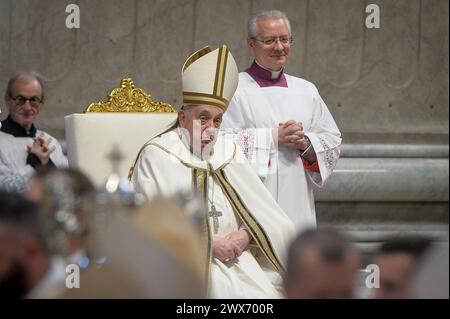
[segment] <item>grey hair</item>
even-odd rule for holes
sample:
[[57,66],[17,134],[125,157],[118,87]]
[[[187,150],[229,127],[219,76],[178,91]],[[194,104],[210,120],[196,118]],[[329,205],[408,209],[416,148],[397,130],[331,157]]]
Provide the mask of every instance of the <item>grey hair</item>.
[[16,74],[8,80],[6,91],[6,96],[12,98],[13,96],[13,86],[16,80],[17,80],[24,77],[31,77],[37,80],[41,87],[42,91],[42,100],[46,99],[45,98],[46,86],[44,78],[41,75],[34,71],[23,71]]
[[262,11],[251,16],[248,22],[248,36],[249,38],[253,38],[257,36],[257,21],[261,19],[283,19],[286,24],[287,28],[288,28],[289,36],[291,36],[291,27],[290,22],[286,15],[282,12],[278,10],[269,10],[267,11]]
[[181,108],[182,111],[189,111],[196,105],[192,104],[183,104]]

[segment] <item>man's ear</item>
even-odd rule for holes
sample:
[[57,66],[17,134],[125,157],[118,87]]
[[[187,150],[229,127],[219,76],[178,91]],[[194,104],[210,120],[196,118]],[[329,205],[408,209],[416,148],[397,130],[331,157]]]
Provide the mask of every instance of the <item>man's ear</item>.
[[247,44],[250,50],[253,50],[254,46],[254,40],[249,37],[247,37]]
[[7,106],[9,112],[11,109],[11,105],[13,102],[12,98],[8,95],[6,94],[4,98],[6,106]]
[[185,127],[185,123],[186,115],[184,110],[180,110],[178,113],[178,120],[179,126],[184,128]]

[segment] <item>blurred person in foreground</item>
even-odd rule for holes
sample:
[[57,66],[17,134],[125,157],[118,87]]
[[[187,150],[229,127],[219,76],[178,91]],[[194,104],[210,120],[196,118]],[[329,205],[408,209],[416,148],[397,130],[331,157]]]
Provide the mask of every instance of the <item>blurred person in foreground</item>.
[[203,264],[203,259],[200,257],[195,229],[187,216],[183,216],[176,204],[171,204],[166,198],[139,205],[132,205],[127,201],[122,201],[114,194],[97,193],[89,179],[82,172],[72,169],[49,169],[39,171],[30,179],[25,195],[39,206],[39,215],[45,234],[46,242],[55,259],[61,260],[64,267],[71,265],[64,277],[66,285],[60,285],[50,294],[36,296],[42,298],[195,298],[201,297],[202,287],[198,270]]
[[53,258],[47,245],[39,219],[38,208],[35,204],[25,199],[21,195],[0,191],[0,299],[6,298],[10,299],[25,298],[44,298],[51,297],[63,287],[65,278],[65,266],[61,259]]
[[381,245],[376,255],[374,262],[379,268],[380,274],[380,287],[374,289],[373,298],[378,299],[407,299],[412,298],[412,288],[411,290],[412,279],[417,266],[431,245],[431,241],[427,238],[415,237],[404,237],[400,238],[393,238],[388,240]]
[[86,268],[90,261],[86,251],[85,242],[89,217],[93,213],[96,190],[89,178],[79,171],[71,168],[51,169],[42,169],[37,171],[30,180],[25,191],[25,197],[39,205],[41,217],[45,222],[47,239],[54,252],[65,258],[67,263],[73,263],[78,265],[82,268]]
[[317,230],[307,230],[299,234],[290,246],[288,254],[288,260],[287,273],[284,279],[284,288],[287,297],[291,299],[346,299],[354,297],[358,271],[360,267],[360,255],[357,250],[346,237],[332,230],[319,229]]
[[[206,255],[202,249],[200,231],[196,222],[186,212],[187,207],[180,206],[177,198],[167,198],[157,197],[133,207],[118,205],[115,201],[98,225],[90,225],[89,231],[94,237],[92,241],[93,246],[97,246],[106,257],[106,261],[99,267],[89,267],[80,273],[81,280],[79,289],[66,289],[61,298],[159,298],[196,299],[204,297],[203,275],[205,266]],[[193,208],[189,201],[189,210]]]

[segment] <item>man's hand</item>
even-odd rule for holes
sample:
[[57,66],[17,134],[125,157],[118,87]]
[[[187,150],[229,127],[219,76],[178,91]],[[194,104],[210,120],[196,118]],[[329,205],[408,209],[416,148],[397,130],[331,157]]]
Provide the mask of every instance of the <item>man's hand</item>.
[[239,247],[239,251],[236,251],[236,257],[238,257],[243,253],[241,252],[245,251],[248,246],[250,242],[252,237],[248,231],[244,229],[242,229],[230,233],[224,238],[230,241]]
[[55,150],[56,146],[50,147],[50,144],[52,141],[51,137],[44,141],[45,134],[41,133],[38,137],[33,138],[33,144],[29,145],[27,145],[27,149],[29,153],[36,155],[39,159],[42,165],[45,166],[49,163],[50,154]]
[[239,255],[242,253],[238,245],[230,240],[220,236],[213,236],[212,247],[213,256],[223,262],[228,262],[235,259]]
[[278,138],[278,144],[286,147],[293,150],[304,150],[309,146],[308,141],[305,135],[304,135],[302,123],[295,122],[294,120],[290,120],[284,123],[280,123],[277,128]]

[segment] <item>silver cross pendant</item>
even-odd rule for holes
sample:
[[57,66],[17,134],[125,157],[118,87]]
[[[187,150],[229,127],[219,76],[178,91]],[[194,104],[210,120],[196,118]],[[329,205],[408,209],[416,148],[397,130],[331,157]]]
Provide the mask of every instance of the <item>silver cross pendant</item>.
[[209,216],[213,218],[214,233],[217,234],[219,226],[219,221],[218,217],[222,216],[222,212],[218,211],[217,210],[214,204],[212,204],[211,207],[211,209],[209,213]]

